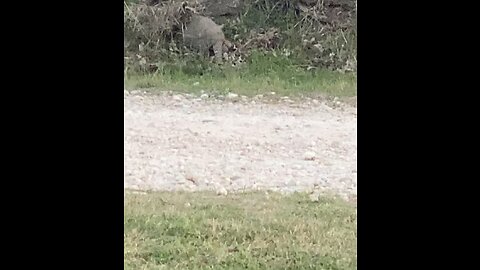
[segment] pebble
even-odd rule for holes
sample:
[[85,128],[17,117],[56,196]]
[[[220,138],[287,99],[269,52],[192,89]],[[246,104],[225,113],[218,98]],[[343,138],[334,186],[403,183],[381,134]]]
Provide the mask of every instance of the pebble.
[[310,200],[313,202],[318,202],[319,200],[320,194],[317,192],[313,192],[313,193],[309,195]]
[[236,99],[238,98],[238,94],[232,93],[228,93],[226,97],[227,99],[232,100]]
[[224,187],[218,187],[216,190],[216,194],[218,195],[225,196],[229,193],[228,192]]
[[180,101],[184,98],[180,95],[174,95],[173,94],[172,99],[176,101]]
[[316,153],[312,151],[306,151],[304,154],[303,158],[305,159],[303,160],[315,160],[316,156]]

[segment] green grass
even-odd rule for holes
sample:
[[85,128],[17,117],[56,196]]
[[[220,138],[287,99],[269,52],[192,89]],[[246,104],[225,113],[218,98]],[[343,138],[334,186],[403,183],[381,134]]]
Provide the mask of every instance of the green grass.
[[131,269],[357,269],[356,238],[357,220],[356,207],[345,202],[326,198],[316,202],[310,201],[307,195],[301,194],[286,196],[271,193],[268,197],[263,193],[232,194],[227,197],[220,197],[210,193],[153,193],[145,195],[127,194],[125,199],[124,214],[124,269]]
[[226,72],[224,74],[189,75],[181,72],[170,74],[135,75],[125,76],[124,85],[129,90],[147,88],[153,88],[159,90],[169,90],[182,92],[199,93],[202,91],[216,93],[223,93],[232,92],[243,95],[249,96],[260,94],[268,93],[273,91],[280,95],[294,96],[297,95],[312,95],[323,94],[328,96],[349,97],[356,95],[356,74],[344,74],[327,71],[320,71],[322,72],[310,73],[304,72],[284,74],[263,74],[257,75],[232,72]]
[[219,67],[199,60],[179,62],[172,64],[161,64],[159,70],[153,74],[126,74],[124,78],[125,87],[129,90],[147,88],[195,93],[205,92],[220,93],[232,92],[247,96],[275,92],[280,95],[295,96],[323,95],[341,97],[351,97],[356,95],[356,73],[343,73],[327,70],[319,70],[313,69],[308,71],[297,66],[296,60],[289,57],[258,53],[251,56],[245,66],[240,68],[226,67]]

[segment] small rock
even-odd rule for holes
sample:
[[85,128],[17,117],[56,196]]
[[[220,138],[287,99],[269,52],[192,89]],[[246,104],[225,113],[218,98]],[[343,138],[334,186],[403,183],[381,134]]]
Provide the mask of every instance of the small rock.
[[234,99],[238,98],[238,94],[232,93],[228,93],[227,95],[227,99]]
[[315,160],[316,156],[316,153],[312,151],[308,151],[304,153],[304,160]]
[[309,195],[310,200],[313,202],[318,202],[319,200],[319,196],[321,195],[317,192],[313,192],[313,193]]
[[174,95],[172,96],[173,100],[177,101],[181,101],[182,100],[182,96],[180,95]]
[[270,92],[271,95],[275,95],[277,93],[275,92]]
[[207,94],[202,94],[200,97],[201,99],[205,99],[209,98],[209,95]]
[[195,82],[194,81],[193,86],[198,86],[200,83],[199,82]]
[[285,181],[285,186],[288,187],[292,187],[296,186],[296,181],[292,179],[291,180]]
[[192,205],[188,202],[187,202],[183,205],[186,207],[190,207]]
[[302,165],[298,164],[295,164],[291,167],[296,170],[299,170],[303,169]]
[[218,187],[216,191],[216,194],[219,195],[226,196],[228,194],[227,190],[223,187]]
[[321,187],[323,183],[321,179],[317,179],[313,181],[313,185],[315,189],[317,189]]
[[191,182],[195,184],[197,184],[197,182],[194,175],[190,173],[187,173],[185,177],[186,180]]

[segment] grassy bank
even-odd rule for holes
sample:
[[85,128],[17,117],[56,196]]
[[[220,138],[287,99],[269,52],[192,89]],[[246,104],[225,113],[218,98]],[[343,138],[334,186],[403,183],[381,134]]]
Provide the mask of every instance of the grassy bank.
[[241,68],[225,67],[221,68],[201,63],[186,63],[169,66],[165,65],[153,74],[126,73],[124,81],[126,89],[157,88],[155,89],[198,93],[202,91],[217,93],[233,92],[239,94],[250,96],[274,91],[280,95],[314,95],[321,94],[340,97],[350,97],[356,95],[356,73],[343,73],[327,70],[306,70],[278,60],[267,57],[262,57]]
[[[339,3],[335,1],[307,1],[313,4],[300,10],[297,4],[299,0],[287,0],[283,1],[269,0],[262,1],[246,0],[236,15],[214,17],[215,23],[224,25],[223,31],[227,39],[241,49],[229,54],[227,62],[232,63],[239,63],[240,58],[245,59],[259,51],[267,54],[288,55],[290,64],[313,67],[320,69],[357,71],[356,45],[357,41],[356,20],[356,1],[350,0]],[[152,6],[134,4],[130,1],[126,1],[124,7],[124,64],[134,70],[148,70],[155,65],[162,69],[163,63],[181,61],[185,59],[193,60],[196,54],[184,47],[181,29],[188,25],[189,17],[181,8],[182,3],[201,14],[204,7],[198,5],[196,1],[167,0],[161,1],[160,5]]]
[[213,18],[216,23],[224,25],[223,30],[226,38],[239,49],[234,52],[229,52],[223,65],[219,66],[212,64],[203,56],[185,48],[180,30],[188,21],[183,12],[178,11],[175,5],[185,1],[190,8],[202,10],[195,1],[187,1],[169,0],[155,6],[137,5],[132,3],[137,1],[126,1],[124,8],[124,44],[125,88],[130,89],[153,88],[161,90],[171,90],[198,93],[202,91],[217,93],[232,92],[248,96],[272,92],[282,95],[323,95],[341,97],[356,96],[356,39],[356,2],[352,0],[344,1],[339,4],[334,1],[318,1],[301,12],[297,8],[297,0],[276,1],[272,0],[259,1],[245,0],[243,7],[236,16],[220,16]]
[[145,195],[126,194],[124,212],[124,269],[356,269],[356,239],[357,217],[355,208],[343,202],[330,199],[322,199],[318,202],[311,202],[306,195],[299,194],[286,197],[276,194],[265,195],[264,193],[238,194],[221,197],[208,193],[154,193]]

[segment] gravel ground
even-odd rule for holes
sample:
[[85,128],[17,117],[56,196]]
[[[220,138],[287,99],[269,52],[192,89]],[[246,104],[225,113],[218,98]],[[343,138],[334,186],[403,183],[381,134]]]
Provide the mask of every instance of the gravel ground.
[[135,91],[125,92],[124,119],[125,129],[125,143],[124,147],[125,167],[124,185],[126,189],[145,190],[185,190],[189,191],[204,190],[214,190],[222,196],[232,192],[254,190],[267,190],[283,192],[306,191],[319,195],[323,192],[334,193],[343,197],[356,200],[357,186],[357,132],[357,107],[338,102],[331,103],[307,98],[299,100],[271,95],[249,98],[232,94],[225,96],[210,97],[206,94],[199,96],[166,92],[152,95]]

